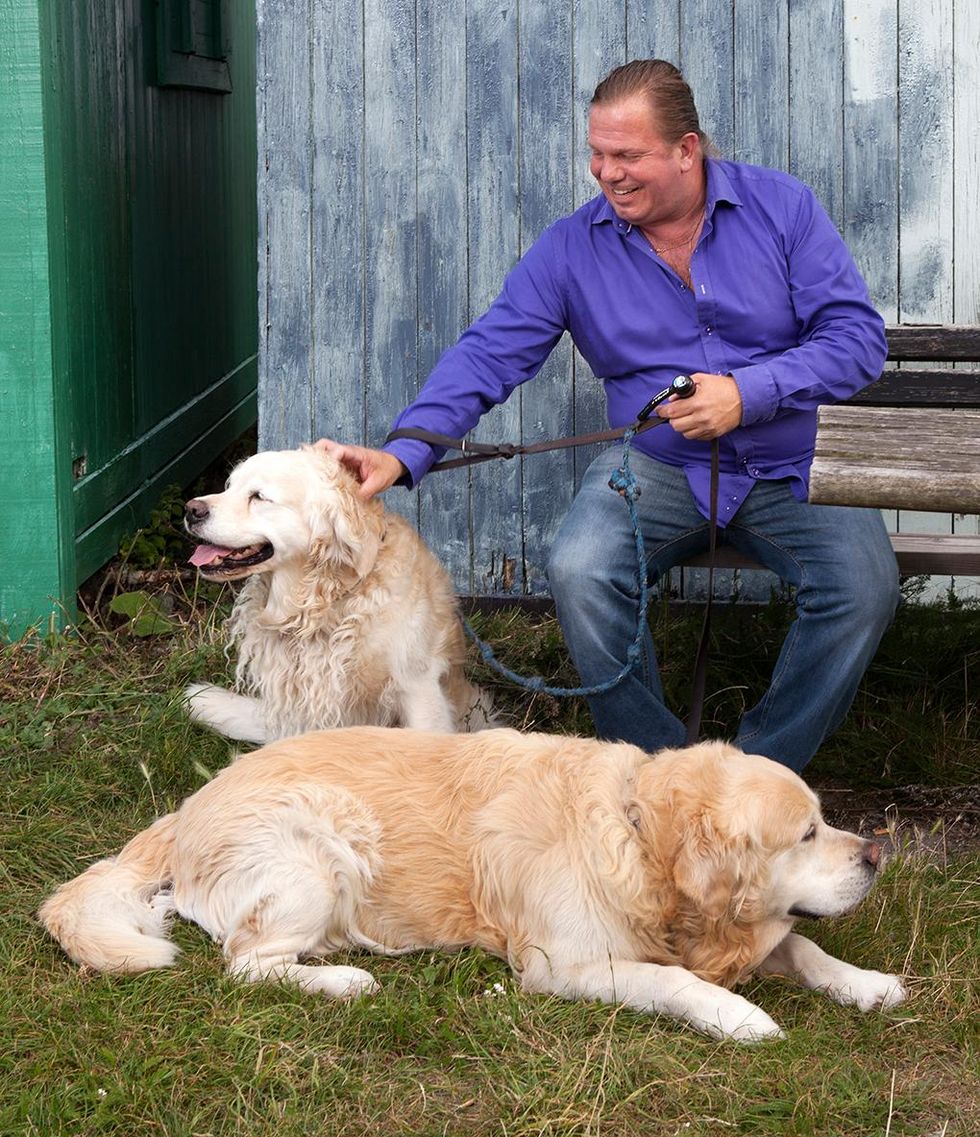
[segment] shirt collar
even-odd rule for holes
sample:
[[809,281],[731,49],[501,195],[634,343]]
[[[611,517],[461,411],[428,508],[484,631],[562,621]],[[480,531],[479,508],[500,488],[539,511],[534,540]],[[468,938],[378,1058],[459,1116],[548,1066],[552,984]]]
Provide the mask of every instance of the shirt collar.
[[[716,159],[705,159],[707,181],[706,204],[706,216],[711,216],[717,204],[722,203],[741,206],[742,202],[732,183],[724,162]],[[592,219],[592,225],[610,223],[620,232],[624,234],[630,232],[632,225],[620,219],[604,195],[600,194],[596,199],[596,207]]]
[[732,182],[725,162],[717,159],[707,158],[706,163],[707,184],[706,205],[706,213],[709,217],[717,204],[722,203],[741,206],[742,202]]

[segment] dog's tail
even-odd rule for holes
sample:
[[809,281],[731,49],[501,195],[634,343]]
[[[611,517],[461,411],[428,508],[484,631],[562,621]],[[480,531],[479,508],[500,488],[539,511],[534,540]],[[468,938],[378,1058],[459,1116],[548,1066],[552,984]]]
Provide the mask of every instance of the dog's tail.
[[168,938],[168,918],[173,909],[168,887],[172,876],[171,864],[177,813],[164,816],[129,842],[117,856],[100,861],[56,890],[41,906],[38,918],[76,963],[99,971],[134,972],[171,965],[179,950]]

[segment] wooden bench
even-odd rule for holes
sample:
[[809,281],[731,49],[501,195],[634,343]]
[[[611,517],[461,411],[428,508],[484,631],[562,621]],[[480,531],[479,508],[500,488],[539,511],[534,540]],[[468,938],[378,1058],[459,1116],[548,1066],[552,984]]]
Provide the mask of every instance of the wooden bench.
[[[878,379],[846,403],[819,408],[817,441],[811,475],[810,500],[816,503],[975,514],[980,507],[980,327],[936,326],[891,326],[887,330],[890,362],[965,362],[971,366],[955,370],[932,366],[918,369],[888,367]],[[891,536],[901,574],[980,575],[980,535],[898,533]],[[761,568],[753,559],[721,544],[714,563],[720,568]],[[709,560],[706,553],[685,562],[685,567],[705,566]]]

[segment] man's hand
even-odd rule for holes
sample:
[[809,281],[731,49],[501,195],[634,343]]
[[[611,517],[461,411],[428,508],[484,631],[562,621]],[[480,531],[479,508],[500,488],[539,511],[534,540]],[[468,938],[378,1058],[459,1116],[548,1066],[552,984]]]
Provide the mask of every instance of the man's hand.
[[657,412],[660,417],[668,420],[673,429],[692,440],[711,440],[725,434],[741,424],[742,410],[742,401],[736,381],[731,376],[707,373],[692,373],[697,388],[695,394],[686,398],[673,397],[658,407]]
[[359,446],[342,444],[326,438],[317,441],[314,445],[339,461],[357,477],[360,483],[358,497],[365,501],[386,490],[406,473],[406,469],[399,459],[388,452]]

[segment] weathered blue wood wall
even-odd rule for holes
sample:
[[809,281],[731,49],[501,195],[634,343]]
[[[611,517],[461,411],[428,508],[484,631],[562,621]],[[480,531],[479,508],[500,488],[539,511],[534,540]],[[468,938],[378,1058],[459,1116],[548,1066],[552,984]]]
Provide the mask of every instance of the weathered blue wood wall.
[[[494,297],[507,270],[547,224],[593,195],[585,143],[586,108],[595,82],[629,57],[660,56],[679,64],[693,87],[704,127],[725,155],[792,171],[814,186],[852,248],[887,321],[977,323],[980,318],[980,4],[968,0],[644,0],[567,0],[563,3],[493,0],[258,0],[260,300],[260,444],[285,447],[321,436],[379,444],[396,412],[412,398],[439,354]],[[416,495],[392,490],[387,503],[412,517],[466,592],[542,591],[545,552],[589,456],[577,450],[430,477]],[[538,378],[483,420],[476,437],[530,441],[604,426],[601,390],[583,362],[564,341]],[[893,528],[977,531],[977,518],[890,514]]]

